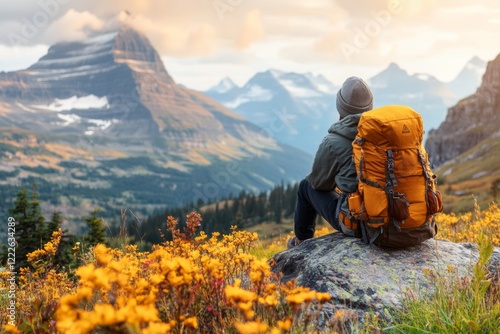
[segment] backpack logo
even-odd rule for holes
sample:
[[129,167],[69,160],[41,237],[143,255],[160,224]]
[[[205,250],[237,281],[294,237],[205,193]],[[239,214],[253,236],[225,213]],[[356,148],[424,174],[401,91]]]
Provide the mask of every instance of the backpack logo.
[[403,125],[403,129],[402,132],[403,134],[407,134],[411,133],[410,129],[405,125]]

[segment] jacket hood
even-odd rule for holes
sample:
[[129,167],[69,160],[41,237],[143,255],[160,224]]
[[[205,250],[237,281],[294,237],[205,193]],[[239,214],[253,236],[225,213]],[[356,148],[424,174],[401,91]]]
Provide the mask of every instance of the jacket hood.
[[361,115],[362,114],[357,114],[351,115],[345,117],[331,126],[328,131],[330,133],[335,133],[340,135],[350,140],[354,140],[357,134],[357,128]]

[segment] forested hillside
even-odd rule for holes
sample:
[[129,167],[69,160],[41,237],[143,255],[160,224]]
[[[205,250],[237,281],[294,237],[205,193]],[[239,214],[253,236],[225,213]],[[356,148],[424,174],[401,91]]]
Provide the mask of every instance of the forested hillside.
[[178,220],[181,228],[185,225],[186,216],[193,211],[199,211],[202,215],[201,230],[209,234],[216,232],[223,234],[231,233],[231,226],[236,226],[240,229],[247,229],[264,222],[273,222],[280,225],[285,220],[289,220],[293,217],[298,183],[285,185],[283,183],[268,191],[264,191],[257,194],[242,191],[237,196],[233,196],[214,202],[206,203],[202,201],[179,208],[169,208],[159,211],[142,221],[133,217],[119,223],[113,224],[112,233],[116,235],[120,233],[120,229],[125,223],[128,236],[133,238],[133,242],[142,242],[148,245],[162,242],[161,236],[158,232],[159,228],[168,240],[171,236],[166,230],[166,220],[168,216],[172,216]]

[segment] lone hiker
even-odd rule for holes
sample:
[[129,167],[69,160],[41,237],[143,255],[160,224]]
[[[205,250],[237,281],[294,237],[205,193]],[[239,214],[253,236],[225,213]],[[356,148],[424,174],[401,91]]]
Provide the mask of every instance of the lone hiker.
[[289,249],[304,240],[313,238],[316,225],[316,218],[319,213],[324,218],[337,230],[341,230],[337,217],[337,210],[339,195],[335,190],[337,186],[343,193],[351,193],[357,190],[356,170],[352,158],[352,142],[355,138],[357,133],[357,127],[361,114],[373,108],[373,95],[365,81],[357,77],[348,77],[337,94],[336,102],[337,110],[340,115],[340,120],[332,125],[328,130],[328,134],[323,140],[319,147],[314,159],[312,170],[308,176],[300,182],[298,190],[294,221],[294,227],[295,237],[289,239],[287,245]]

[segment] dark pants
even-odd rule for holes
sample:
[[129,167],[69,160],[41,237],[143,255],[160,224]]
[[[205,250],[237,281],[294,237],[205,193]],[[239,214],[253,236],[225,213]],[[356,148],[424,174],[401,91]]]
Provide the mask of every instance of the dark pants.
[[305,179],[300,182],[297,194],[297,200],[295,210],[294,225],[295,235],[299,240],[303,240],[313,238],[316,226],[316,218],[319,213],[325,220],[329,222],[332,227],[340,231],[340,227],[336,213],[339,196],[335,191],[328,192],[316,190],[312,188],[308,181]]

